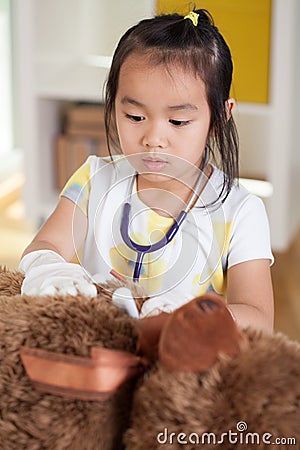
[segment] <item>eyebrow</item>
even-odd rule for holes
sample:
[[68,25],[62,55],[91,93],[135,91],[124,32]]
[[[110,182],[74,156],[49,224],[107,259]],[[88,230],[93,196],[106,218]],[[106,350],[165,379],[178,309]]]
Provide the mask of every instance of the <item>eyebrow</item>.
[[[166,108],[173,111],[184,110],[189,110],[194,111],[198,110],[198,107],[196,105],[189,103],[183,103],[185,104],[181,104],[169,106]],[[144,108],[147,106],[142,103],[130,97],[126,96],[121,99],[121,104],[129,104],[143,108]]]
[[198,108],[196,105],[188,103],[184,103],[186,104],[182,104],[171,106],[169,106],[168,109],[173,110],[190,110],[194,111],[199,109]]
[[130,97],[126,96],[121,99],[121,104],[129,104],[140,107],[145,108],[145,105],[138,101]]

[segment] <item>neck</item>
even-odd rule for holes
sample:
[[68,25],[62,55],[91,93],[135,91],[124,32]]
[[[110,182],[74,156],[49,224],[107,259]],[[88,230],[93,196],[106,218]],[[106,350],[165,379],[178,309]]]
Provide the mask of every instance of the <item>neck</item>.
[[[186,174],[183,179],[172,178],[164,175],[142,174],[138,174],[137,179],[137,189],[139,197],[145,204],[159,214],[163,216],[171,217],[175,218],[181,210],[184,210],[192,195],[193,194],[195,185],[199,177],[199,171],[195,169],[194,173]],[[205,169],[205,176],[199,190],[195,203],[198,197],[205,185],[212,172],[212,166],[208,165]]]

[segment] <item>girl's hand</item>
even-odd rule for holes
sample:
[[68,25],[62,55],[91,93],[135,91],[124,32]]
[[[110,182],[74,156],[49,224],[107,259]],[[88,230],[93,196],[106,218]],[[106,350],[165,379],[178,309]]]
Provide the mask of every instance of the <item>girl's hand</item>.
[[98,293],[90,275],[80,265],[66,262],[59,254],[51,250],[39,250],[26,254],[21,261],[19,267],[19,271],[25,275],[21,290],[21,294],[32,296],[38,295],[42,296],[49,295],[55,295],[59,294],[64,295],[74,295],[81,293],[90,297],[95,297]]
[[165,293],[151,298],[145,301],[141,309],[140,318],[148,317],[157,315],[163,312],[168,313],[172,313],[176,309],[189,301],[190,299],[185,298],[184,294],[176,291],[175,292],[171,290]]

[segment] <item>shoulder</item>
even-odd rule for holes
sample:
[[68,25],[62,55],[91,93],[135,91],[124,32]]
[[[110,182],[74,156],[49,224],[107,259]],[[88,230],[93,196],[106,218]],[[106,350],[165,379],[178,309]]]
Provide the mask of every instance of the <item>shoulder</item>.
[[111,157],[100,157],[93,155],[88,158],[87,162],[89,162],[90,168],[90,175],[92,180],[92,177],[94,181],[101,178],[101,180],[106,179],[111,182],[128,175],[132,175],[134,171],[133,167],[129,163],[123,155]]
[[[216,202],[215,210],[212,206],[212,221],[216,216],[216,220],[223,219],[228,235],[229,266],[247,260],[261,258],[266,258],[273,262],[273,257],[271,253],[270,231],[268,218],[265,206],[262,199],[250,192],[240,183],[236,181],[233,185],[225,201]],[[223,187],[224,173],[215,167],[209,181],[214,190],[215,200]]]
[[[247,189],[236,179],[227,197],[223,203],[222,201],[222,207],[227,216],[230,215],[232,220],[238,215],[243,213],[248,214],[254,213],[261,214],[261,213],[265,214],[265,207],[262,199],[252,193]],[[210,178],[210,182],[215,192],[216,198],[221,192],[224,180],[224,174],[221,170],[214,166],[212,166],[213,170],[212,174]]]

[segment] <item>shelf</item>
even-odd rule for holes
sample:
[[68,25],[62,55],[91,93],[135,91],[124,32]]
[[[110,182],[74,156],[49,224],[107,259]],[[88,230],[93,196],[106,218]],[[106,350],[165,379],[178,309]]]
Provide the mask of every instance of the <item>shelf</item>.
[[255,103],[237,102],[236,106],[234,110],[235,114],[240,115],[238,114],[256,115],[260,116],[261,115],[268,115],[272,112],[271,111],[272,108],[270,104],[259,103]]
[[273,187],[271,183],[267,181],[253,178],[241,178],[243,177],[239,178],[239,182],[248,190],[255,195],[256,195],[262,198],[268,198],[272,196],[273,194]]
[[40,97],[52,99],[78,101],[103,102],[103,88],[108,72],[107,67],[100,67],[95,64],[90,64],[81,59],[73,59],[69,58],[65,62],[41,61],[36,62],[36,83],[35,94]]

